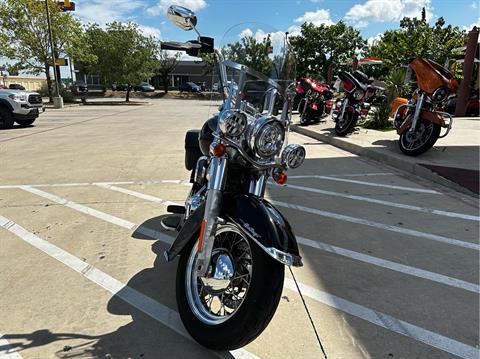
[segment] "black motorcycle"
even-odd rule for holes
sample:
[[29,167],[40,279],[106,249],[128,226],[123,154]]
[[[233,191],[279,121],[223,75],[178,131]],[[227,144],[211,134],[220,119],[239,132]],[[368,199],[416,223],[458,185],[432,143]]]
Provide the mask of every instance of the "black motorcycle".
[[382,98],[385,89],[381,87],[373,85],[373,79],[369,79],[367,75],[357,70],[352,72],[340,72],[338,76],[345,92],[345,96],[341,101],[339,108],[334,115],[333,118],[336,124],[335,129],[336,134],[340,136],[344,136],[353,130],[361,116],[366,116],[374,99],[377,101]]
[[[226,58],[229,53],[227,46],[224,51],[214,50],[212,38],[200,36],[195,40],[183,43],[163,42],[162,49],[183,50],[194,56],[201,52],[215,53],[224,100],[219,113],[207,121],[200,130],[187,131],[185,166],[191,173],[192,188],[184,206],[169,206],[168,211],[175,214],[163,220],[164,227],[178,232],[175,241],[165,255],[168,262],[179,256],[176,284],[178,310],[184,325],[193,338],[206,347],[218,350],[239,348],[254,340],[266,327],[275,313],[282,292],[284,277],[284,266],[301,266],[302,262],[295,237],[289,224],[280,212],[264,198],[267,180],[270,176],[277,184],[284,184],[287,179],[286,169],[299,167],[305,159],[305,149],[299,145],[286,145],[286,137],[291,119],[290,101],[294,94],[293,79],[294,60],[285,39],[267,46],[262,70],[249,67],[248,58],[241,59],[240,52],[235,54],[235,62]],[[176,25],[186,30],[194,29],[197,21],[193,12],[180,6],[170,6],[168,16]],[[247,25],[230,29],[224,39],[226,45],[238,41],[238,35]]]

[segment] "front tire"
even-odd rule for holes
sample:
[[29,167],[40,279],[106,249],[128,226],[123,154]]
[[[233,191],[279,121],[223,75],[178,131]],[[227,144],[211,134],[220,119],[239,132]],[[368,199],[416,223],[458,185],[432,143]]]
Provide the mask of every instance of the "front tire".
[[258,245],[248,238],[235,225],[228,224],[217,227],[212,259],[221,253],[231,256],[234,269],[234,275],[227,287],[223,289],[213,288],[205,283],[203,279],[196,276],[195,266],[197,254],[197,242],[192,240],[180,257],[177,270],[176,287],[177,303],[180,316],[187,330],[194,339],[205,347],[215,350],[230,350],[245,346],[261,334],[272,318],[278,305],[282,292],[284,277],[284,266],[267,255]]
[[419,119],[417,129],[414,133],[410,133],[408,129],[403,132],[400,136],[399,141],[399,146],[401,151],[405,154],[411,156],[416,156],[421,154],[425,152],[431,148],[436,142],[440,135],[441,130],[440,126],[429,121],[421,119]]
[[26,127],[31,125],[35,122],[36,118],[35,119],[27,120],[16,120],[17,123],[22,127]]
[[345,111],[343,115],[343,118],[339,119],[337,119],[335,127],[335,131],[338,136],[342,136],[343,137],[347,135],[348,133],[352,132],[356,124],[358,119],[358,115],[353,111],[349,112],[350,111]]
[[0,107],[0,129],[9,129],[13,128],[14,122],[13,116],[10,110],[4,107]]

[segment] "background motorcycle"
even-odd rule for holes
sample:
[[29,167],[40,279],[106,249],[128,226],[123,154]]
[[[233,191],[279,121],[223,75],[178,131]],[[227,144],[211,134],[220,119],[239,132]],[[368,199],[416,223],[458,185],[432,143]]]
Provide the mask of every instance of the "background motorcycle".
[[[446,112],[439,111],[440,108],[444,108],[450,96],[454,95],[458,87],[458,83],[449,71],[437,63],[431,60],[420,58],[416,58],[409,65],[416,75],[418,87],[414,92],[410,100],[396,98],[395,102],[398,104],[404,102],[396,110],[394,116],[394,125],[397,131],[400,136],[399,143],[400,150],[407,155],[415,156],[425,152],[433,146],[438,138],[443,138],[448,134],[452,126],[453,120],[452,116]],[[442,127],[447,129],[444,134],[440,135]]]
[[[307,125],[311,123],[315,123],[320,121],[322,117],[329,113],[331,109],[331,100],[327,105],[327,101],[332,99],[333,94],[328,85],[316,81],[310,78],[305,77],[300,80],[297,85],[297,94],[294,101],[294,108],[298,108],[300,115],[300,125]],[[299,104],[295,107],[296,102]]]
[[[362,72],[356,70],[351,73],[345,72],[340,72],[338,76],[342,83],[343,89],[345,92],[345,97],[341,100],[340,107],[333,117],[336,124],[335,129],[336,134],[340,136],[344,136],[353,130],[362,114],[362,108],[364,103],[371,104],[374,98],[379,98],[385,90],[381,87],[371,84],[374,80],[369,78]],[[363,110],[365,117],[370,108],[370,104],[367,111]]]
[[[293,58],[280,55],[279,50],[291,55],[285,42],[276,42],[269,57],[274,71],[280,77],[270,78],[253,68],[223,58],[222,52],[215,50],[224,98],[219,114],[208,120],[200,131],[189,131],[186,136],[186,169],[192,171],[192,188],[184,207],[170,206],[168,210],[179,215],[163,222],[164,227],[178,230],[176,240],[165,254],[169,262],[179,255],[176,283],[177,304],[182,321],[192,337],[205,346],[217,350],[233,349],[246,345],[260,334],[272,319],[279,302],[283,287],[285,265],[302,266],[301,259],[295,237],[288,222],[276,208],[263,198],[267,179],[271,176],[278,184],[284,184],[287,178],[286,169],[299,167],[305,159],[305,148],[292,144],[285,146],[291,115],[289,104],[294,92],[290,70],[295,68]],[[170,50],[184,50],[192,56],[198,55],[198,51],[213,52],[213,39],[200,36],[197,40],[184,43],[164,42],[162,48]],[[182,7],[171,6],[168,11],[169,18],[183,30],[195,29],[196,18],[193,12]],[[224,38],[226,44],[238,41],[238,35],[246,24],[231,28]]]

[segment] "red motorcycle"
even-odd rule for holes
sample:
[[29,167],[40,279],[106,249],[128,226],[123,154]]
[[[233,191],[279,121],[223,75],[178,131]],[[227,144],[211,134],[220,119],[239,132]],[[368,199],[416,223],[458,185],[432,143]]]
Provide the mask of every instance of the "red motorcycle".
[[306,125],[319,122],[322,118],[331,112],[333,92],[327,84],[318,82],[310,78],[304,77],[297,84],[297,93],[294,102],[294,108],[297,108],[300,114],[300,125]]

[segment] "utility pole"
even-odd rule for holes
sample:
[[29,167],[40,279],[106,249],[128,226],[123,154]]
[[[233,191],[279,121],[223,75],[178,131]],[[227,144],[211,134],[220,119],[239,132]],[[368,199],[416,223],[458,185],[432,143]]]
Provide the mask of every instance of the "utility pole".
[[48,2],[50,0],[45,0],[46,13],[47,17],[47,23],[48,27],[49,39],[51,49],[51,53],[53,64],[54,76],[55,84],[56,96],[53,97],[54,108],[63,108],[63,99],[60,95],[60,87],[56,69],[56,61],[54,48],[53,37],[52,33],[50,16]]
[[463,78],[457,91],[457,102],[455,114],[456,117],[460,117],[465,116],[470,89],[470,85],[472,77],[473,70],[477,47],[478,45],[479,30],[475,25],[472,30],[469,32],[468,37],[465,54],[462,74]]

